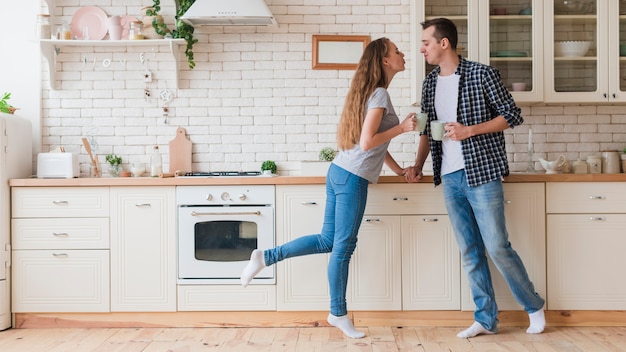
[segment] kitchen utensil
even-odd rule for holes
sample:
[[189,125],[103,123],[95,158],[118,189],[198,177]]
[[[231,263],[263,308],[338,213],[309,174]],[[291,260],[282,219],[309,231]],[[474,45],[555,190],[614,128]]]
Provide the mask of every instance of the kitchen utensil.
[[97,156],[94,157],[92,153],[91,147],[87,139],[88,138],[83,137],[82,140],[84,146],[91,160],[91,162],[94,168],[94,173],[95,177],[99,177],[100,175],[100,171]]
[[617,150],[607,150],[602,152],[602,173],[620,173],[620,156]]
[[104,10],[96,6],[86,6],[78,9],[73,16],[71,22],[71,31],[73,36],[80,39],[83,39],[84,28],[88,28],[89,38],[86,39],[101,40],[107,35],[107,16]]
[[549,161],[541,158],[538,159],[540,162],[542,166],[546,171],[547,174],[556,174],[558,169],[558,168],[562,166],[566,159],[565,159],[564,155],[560,155],[557,159],[553,161]]
[[556,41],[554,48],[555,56],[572,57],[580,57],[585,56],[589,49],[592,43],[591,41]]
[[178,170],[188,171],[192,171],[192,143],[186,135],[186,130],[182,127],[178,127],[176,131],[176,135],[174,139],[169,142],[169,169],[170,173],[174,173]]

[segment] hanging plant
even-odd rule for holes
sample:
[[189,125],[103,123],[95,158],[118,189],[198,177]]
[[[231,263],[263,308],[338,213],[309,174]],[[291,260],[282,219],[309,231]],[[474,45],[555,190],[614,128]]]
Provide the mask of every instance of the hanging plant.
[[[176,7],[175,22],[175,29],[170,31],[165,23],[161,22],[155,17],[152,23],[154,29],[157,34],[165,36],[170,33],[173,38],[180,38],[186,40],[186,47],[185,52],[190,70],[195,67],[193,49],[193,45],[199,41],[193,37],[194,27],[180,20],[180,16],[181,18],[196,0],[175,0]],[[158,16],[160,9],[160,0],[153,0],[153,6],[145,10],[146,16]]]

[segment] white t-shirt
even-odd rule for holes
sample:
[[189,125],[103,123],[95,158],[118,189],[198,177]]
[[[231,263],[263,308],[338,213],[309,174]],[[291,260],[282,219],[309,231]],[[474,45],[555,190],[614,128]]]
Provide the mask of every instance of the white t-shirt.
[[[446,122],[457,122],[458,91],[460,76],[456,74],[445,76],[438,76],[435,94],[435,109],[438,120]],[[460,141],[454,141],[444,136],[442,143],[442,158],[441,175],[445,175],[464,168],[464,161],[462,151],[462,146]]]

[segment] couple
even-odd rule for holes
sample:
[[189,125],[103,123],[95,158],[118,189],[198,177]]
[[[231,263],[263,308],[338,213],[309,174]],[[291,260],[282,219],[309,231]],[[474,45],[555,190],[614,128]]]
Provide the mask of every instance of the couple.
[[422,177],[422,167],[429,153],[433,153],[434,184],[442,186],[446,205],[461,252],[463,267],[468,276],[472,295],[476,306],[473,325],[457,334],[460,339],[497,332],[497,308],[486,256],[487,251],[507,282],[517,300],[529,314],[530,325],[526,333],[541,333],[545,328],[544,301],[535,291],[521,260],[508,241],[503,210],[502,177],[509,174],[502,130],[522,124],[523,120],[511,96],[504,86],[496,69],[466,60],[455,54],[458,36],[455,24],[444,17],[423,22],[421,51],[428,63],[437,66],[424,80],[422,98],[422,111],[428,114],[428,119],[446,121],[446,137],[443,142],[431,140],[429,123],[420,138],[415,166],[401,168],[386,149],[391,139],[405,132],[413,131],[416,124],[415,114],[411,112],[401,124],[391,103],[387,88],[395,74],[405,69],[404,55],[388,38],[380,38],[368,44],[357,66],[338,127],[337,138],[340,151],[330,167],[326,179],[326,210],[321,233],[298,238],[272,249],[253,251],[248,265],[241,274],[242,285],[246,286],[262,268],[291,257],[319,253],[331,253],[328,270],[331,303],[328,323],[340,329],[349,338],[362,338],[366,334],[356,330],[348,316],[345,297],[349,264],[356,242],[366,203],[368,183],[376,183],[384,162],[396,175],[404,175],[408,182],[418,182]]

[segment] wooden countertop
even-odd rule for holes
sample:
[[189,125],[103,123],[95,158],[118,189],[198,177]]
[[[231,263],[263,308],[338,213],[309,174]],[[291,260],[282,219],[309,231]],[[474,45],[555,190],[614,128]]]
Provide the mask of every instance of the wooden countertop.
[[[75,186],[171,186],[194,185],[292,185],[325,184],[325,176],[278,176],[272,177],[260,176],[252,177],[224,177],[202,178],[177,177],[163,178],[141,177],[113,177],[91,178],[55,179],[40,179],[36,178],[16,179],[11,179],[8,184],[13,187],[52,187]],[[514,173],[503,180],[508,183],[545,182],[626,182],[626,174],[552,174],[548,175],[543,173],[530,174],[524,173]],[[404,177],[398,176],[381,176],[378,183],[406,183]],[[426,176],[421,183],[432,183],[434,177]]]

